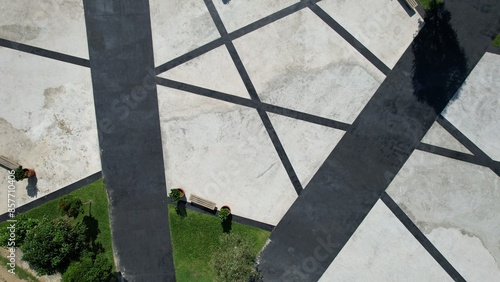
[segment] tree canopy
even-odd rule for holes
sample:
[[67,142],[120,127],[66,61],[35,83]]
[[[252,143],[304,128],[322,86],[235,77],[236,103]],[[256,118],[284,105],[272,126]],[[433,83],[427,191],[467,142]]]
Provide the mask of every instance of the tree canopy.
[[27,233],[21,248],[23,255],[22,259],[29,263],[30,267],[36,270],[38,275],[52,274],[66,268],[72,259],[79,257],[86,244],[86,226],[80,222],[73,226],[66,219],[57,219],[51,222],[47,218],[43,218],[31,231]]

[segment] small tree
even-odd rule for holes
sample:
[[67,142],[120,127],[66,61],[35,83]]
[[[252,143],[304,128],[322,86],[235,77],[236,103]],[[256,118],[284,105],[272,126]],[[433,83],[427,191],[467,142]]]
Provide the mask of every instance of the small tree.
[[229,217],[231,212],[229,208],[227,207],[222,207],[218,212],[218,217],[223,221],[227,220]]
[[24,241],[28,233],[33,229],[39,224],[39,220],[31,218],[28,218],[28,217],[24,215],[19,215],[21,216],[16,217],[17,222],[16,223],[16,245],[21,246]]
[[14,172],[14,177],[16,181],[21,181],[26,178],[27,178],[27,171],[21,166],[17,167]]
[[245,239],[240,236],[233,233],[224,233],[219,238],[221,245],[216,251],[212,258],[212,262],[216,275],[216,280],[220,282],[245,282],[257,280],[260,276],[254,267],[254,262],[255,258],[252,252],[252,245],[250,241]]
[[59,200],[59,207],[63,214],[67,215],[68,217],[72,217],[76,218],[81,211],[82,209],[82,203],[81,199],[78,198],[71,195],[66,195]]
[[[29,218],[23,214],[16,216],[15,231],[15,243],[17,247],[21,246],[25,239],[28,232],[30,232],[33,228],[37,226],[39,221],[37,219]],[[9,241],[11,231],[6,228],[0,229],[0,246],[7,247]]]
[[53,274],[58,271],[62,271],[67,266],[72,259],[78,258],[85,247],[85,235],[86,229],[85,225],[78,223],[73,227],[67,220],[57,219],[52,222],[44,217],[31,231],[27,232],[24,242],[20,249],[24,252],[22,259],[28,263],[36,271],[38,275]]
[[83,281],[104,282],[109,282],[112,274],[112,264],[108,258],[102,253],[96,254],[87,252],[82,255],[81,260],[77,262],[73,262],[68,268],[65,272],[63,276],[63,282],[77,282]]
[[171,189],[169,194],[168,197],[172,199],[176,203],[180,201],[180,200],[184,195],[183,191],[179,189]]

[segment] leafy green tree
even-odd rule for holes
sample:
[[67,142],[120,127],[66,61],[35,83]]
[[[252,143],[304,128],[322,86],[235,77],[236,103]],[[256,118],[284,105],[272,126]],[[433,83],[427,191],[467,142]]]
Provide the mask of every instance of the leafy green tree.
[[62,272],[69,264],[72,259],[77,259],[86,246],[85,239],[86,228],[84,224],[78,223],[73,226],[67,220],[61,219],[57,219],[51,222],[47,218],[43,218],[31,231],[27,232],[24,242],[21,248],[24,254],[22,259],[29,263],[30,267],[36,270],[38,275],[53,274],[56,272]]
[[85,252],[80,260],[71,264],[66,271],[63,276],[63,282],[77,282],[84,281],[103,282],[107,282],[111,280],[112,274],[112,264],[108,258],[102,253],[97,254],[97,255],[91,252]]
[[[15,241],[16,247],[21,246],[28,232],[35,227],[38,223],[38,219],[29,218],[25,215],[21,214],[21,215],[16,216],[15,231]],[[0,246],[7,247],[8,240],[10,236],[10,229],[5,228],[0,231]]]
[[249,240],[245,239],[240,236],[233,233],[225,233],[220,236],[221,247],[217,249],[212,258],[212,262],[216,275],[217,281],[224,282],[245,282],[257,280],[259,276],[258,272],[255,270],[254,265],[255,258],[252,253],[252,244]]
[[500,34],[498,34],[494,39],[493,44],[494,46],[499,47],[500,47]]
[[30,218],[24,215],[21,215],[15,218],[17,219],[16,226],[16,244],[21,245],[24,241],[28,233],[34,228],[38,225],[39,221],[36,219]]
[[7,245],[9,237],[9,230],[5,228],[5,229],[0,230],[0,246],[5,247],[7,247]]
[[59,200],[59,207],[63,214],[67,215],[68,217],[72,217],[76,218],[82,210],[82,203],[81,199],[71,195],[66,195]]

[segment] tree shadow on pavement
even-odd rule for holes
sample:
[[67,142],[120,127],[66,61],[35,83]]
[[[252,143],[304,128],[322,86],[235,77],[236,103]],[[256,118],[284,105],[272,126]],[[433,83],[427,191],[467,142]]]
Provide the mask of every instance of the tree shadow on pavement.
[[430,3],[430,9],[426,10],[425,21],[425,25],[413,42],[411,47],[414,55],[413,70],[413,76],[412,80],[414,92],[419,101],[426,103],[432,107],[438,115],[443,110],[459,88],[463,82],[467,75],[467,59],[458,39],[455,31],[451,25],[451,13],[447,10],[443,2],[439,3],[435,0]]
[[28,196],[33,197],[37,197],[38,191],[37,184],[38,180],[36,174],[35,176],[28,178],[28,185],[26,186],[27,194]]

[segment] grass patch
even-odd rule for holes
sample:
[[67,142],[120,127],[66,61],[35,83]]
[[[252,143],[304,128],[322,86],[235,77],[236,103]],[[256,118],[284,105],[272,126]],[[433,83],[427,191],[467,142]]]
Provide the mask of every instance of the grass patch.
[[[16,265],[15,271],[15,275],[20,279],[31,282],[38,282],[41,280],[39,280],[34,276],[33,275],[22,268]],[[2,256],[0,256],[0,264],[4,267],[10,262],[8,259]]]
[[[70,193],[72,195],[81,199],[84,204],[83,207],[83,214],[79,214],[77,218],[70,218],[70,222],[74,224],[81,222],[86,215],[91,215],[97,221],[95,226],[94,226],[88,231],[97,235],[95,242],[101,243],[105,250],[105,256],[112,262],[114,262],[112,247],[111,229],[109,224],[108,207],[108,200],[104,184],[102,178],[77,190]],[[58,206],[59,199],[55,199],[37,207],[32,209],[24,213],[27,217],[39,219],[45,216],[50,220],[61,217],[61,212]],[[8,226],[8,222],[0,223],[0,228],[4,229]],[[115,266],[113,266],[113,271],[115,271]]]
[[[430,8],[431,3],[436,0],[419,0],[420,4],[422,5],[425,10],[429,10]],[[442,0],[437,0],[436,3],[437,4],[441,3],[444,1]]]
[[[173,253],[177,281],[181,282],[185,281],[210,282],[214,281],[215,275],[211,265],[211,259],[213,254],[217,249],[219,245],[219,236],[224,232],[219,218],[187,210],[187,217],[182,217],[176,214],[175,206],[169,205],[169,213],[170,229],[172,237]],[[271,232],[233,222],[231,228],[231,233],[236,233],[242,237],[254,242],[252,251],[255,256],[260,252]]]
[[500,34],[498,34],[495,38],[493,42],[493,45],[497,47],[500,47]]

